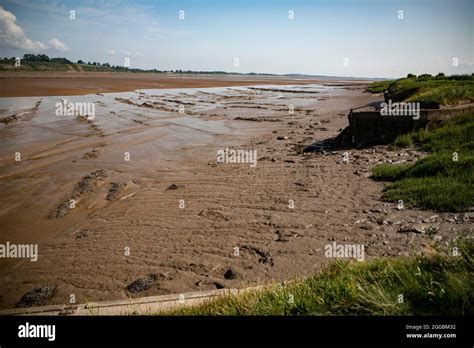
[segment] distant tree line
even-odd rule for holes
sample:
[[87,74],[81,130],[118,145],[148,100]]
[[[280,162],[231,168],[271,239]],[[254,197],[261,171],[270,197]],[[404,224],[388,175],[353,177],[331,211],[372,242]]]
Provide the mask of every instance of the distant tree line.
[[411,73],[407,74],[407,78],[412,78],[417,80],[418,81],[437,80],[435,79],[448,80],[473,80],[474,76],[474,73],[470,74],[472,75],[467,74],[461,75],[453,75],[447,76],[443,73],[441,72],[436,75],[437,76],[433,76],[430,74],[422,74],[417,76],[417,75]]
[[[71,61],[66,58],[51,58],[44,54],[36,54],[38,55],[30,54],[25,54],[21,60],[23,61],[36,62],[49,62],[58,63],[69,64],[73,64]],[[3,58],[2,61],[10,62],[14,62],[16,61],[16,57],[11,57],[13,58]]]
[[[220,71],[197,71],[177,69],[175,70],[168,70],[148,69],[148,70],[133,68],[117,65],[114,66],[108,63],[92,62],[86,62],[80,59],[75,63],[66,58],[51,58],[45,54],[24,54],[24,55],[20,62],[32,63],[31,66],[36,66],[36,63],[52,63],[63,64],[82,65],[85,71],[109,71],[132,72],[145,72],[162,73],[185,74],[228,74],[266,76],[277,76],[277,74],[258,73],[252,72],[248,73],[244,73]],[[0,59],[0,63],[12,65],[15,64],[16,57]],[[0,66],[0,71],[5,69]]]

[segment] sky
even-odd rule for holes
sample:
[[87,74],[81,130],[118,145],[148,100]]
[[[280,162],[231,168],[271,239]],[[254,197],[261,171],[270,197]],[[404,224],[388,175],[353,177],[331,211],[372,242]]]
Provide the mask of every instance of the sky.
[[289,1],[239,0],[189,1],[136,0],[122,1],[0,0],[0,57],[20,57],[26,53],[43,53],[53,57],[64,57],[74,60],[108,62],[114,65],[124,65],[127,57],[132,68],[168,70],[223,71],[247,73],[252,72],[284,74],[293,73],[320,75],[366,77],[401,77],[411,73],[418,74],[443,72],[448,75],[474,73],[474,0],[321,0]]

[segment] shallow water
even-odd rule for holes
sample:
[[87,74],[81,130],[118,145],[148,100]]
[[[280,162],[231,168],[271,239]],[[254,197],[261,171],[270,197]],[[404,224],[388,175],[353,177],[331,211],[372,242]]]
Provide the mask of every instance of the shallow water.
[[[153,144],[155,150],[174,151],[183,146],[192,146],[205,145],[216,135],[235,134],[237,128],[226,126],[226,121],[241,115],[236,107],[222,112],[225,105],[231,102],[240,103],[242,98],[251,98],[254,105],[274,103],[289,105],[292,99],[297,99],[300,95],[292,93],[288,97],[290,102],[282,101],[282,92],[267,92],[262,89],[272,89],[328,93],[336,88],[319,85],[295,86],[277,86],[265,85],[252,90],[247,87],[235,87],[188,89],[149,89],[123,93],[113,93],[76,96],[0,98],[0,119],[16,114],[18,121],[7,124],[0,122],[0,161],[4,164],[10,161],[14,153],[19,152],[26,156],[56,144],[69,144],[63,148],[73,150],[73,143],[82,148],[87,142],[92,146],[98,141],[112,145],[117,142],[129,144],[139,143],[139,139],[144,139]],[[64,100],[71,103],[95,103],[95,117],[89,121],[77,116],[59,116],[55,114],[57,104]],[[211,112],[220,112],[220,117],[213,120],[206,117]],[[139,106],[149,102],[152,107]],[[116,100],[118,99],[129,101],[129,104]],[[299,104],[305,104],[303,99]]]
[[[13,236],[31,237],[29,233],[24,234],[31,222],[39,221],[48,225],[34,232],[39,239],[42,230],[54,226],[43,220],[47,210],[58,205],[83,177],[100,169],[110,171],[110,181],[137,183],[144,178],[155,178],[157,173],[192,168],[193,162],[205,163],[215,160],[216,149],[243,144],[258,136],[271,127],[277,127],[281,118],[288,116],[289,107],[298,108],[313,103],[326,95],[338,93],[337,88],[318,85],[296,86],[273,86],[269,85],[256,88],[236,87],[186,89],[151,89],[122,93],[113,93],[72,96],[0,98],[0,121],[14,114],[17,119],[8,123],[0,122],[0,178],[2,185],[0,192],[0,240],[7,240]],[[95,117],[67,116],[56,116],[56,105],[64,100],[73,103],[95,103]],[[283,88],[302,93],[283,93]],[[273,122],[257,122],[263,119]],[[24,219],[25,211],[30,218]],[[244,120],[235,121],[236,117]]]

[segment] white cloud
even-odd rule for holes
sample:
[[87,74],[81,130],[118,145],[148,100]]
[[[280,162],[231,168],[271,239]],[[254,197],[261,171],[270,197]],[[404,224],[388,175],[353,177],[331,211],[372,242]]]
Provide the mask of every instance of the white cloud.
[[69,47],[65,44],[56,38],[54,38],[50,40],[49,39],[48,43],[50,46],[52,48],[58,51],[64,52],[69,51]]
[[114,55],[118,53],[116,51],[112,49],[113,50],[109,50],[107,53],[111,55]]
[[6,10],[0,5],[0,47],[3,45],[16,49],[32,52],[37,52],[46,50],[51,48],[52,49],[63,52],[69,51],[69,47],[64,43],[56,38],[53,38],[49,40],[47,45],[39,41],[34,41],[26,36],[24,29],[16,23],[16,17],[13,13]]
[[23,29],[16,22],[16,18],[14,14],[6,10],[0,5],[0,42],[12,48],[21,49],[35,52],[47,49],[46,45],[39,41],[34,41],[28,38],[25,33]]

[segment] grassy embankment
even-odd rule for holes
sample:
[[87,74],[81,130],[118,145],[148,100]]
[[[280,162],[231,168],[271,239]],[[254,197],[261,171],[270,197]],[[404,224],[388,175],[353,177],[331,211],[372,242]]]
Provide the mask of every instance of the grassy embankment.
[[417,256],[410,258],[395,259],[377,258],[363,263],[342,261],[336,261],[317,275],[280,285],[267,286],[259,290],[252,290],[236,295],[227,295],[200,305],[154,314],[165,315],[443,315],[474,315],[473,300],[474,288],[473,267],[474,243],[468,239],[459,239],[456,245],[459,255],[454,257],[452,247],[436,247],[437,252],[429,256]]
[[[474,114],[467,114],[455,118],[434,131],[429,131],[422,129],[408,134],[400,135],[392,145],[399,148],[408,147],[415,147],[431,153],[429,156],[412,164],[401,164],[397,165],[387,164],[379,165],[373,169],[373,178],[377,180],[393,181],[384,194],[384,199],[391,201],[403,200],[408,206],[415,206],[443,211],[462,211],[474,206]],[[423,105],[437,106],[441,105],[445,106],[474,101],[474,76],[464,75],[447,77],[441,74],[435,77],[426,75],[412,76],[394,81],[383,81],[372,84],[366,89],[370,92],[377,92],[386,91],[386,97],[394,102],[419,102]]]
[[425,74],[417,77],[413,75],[409,75],[410,77],[396,80],[382,81],[378,81],[371,84],[367,87],[367,91],[373,93],[378,93],[387,92],[387,98],[395,102],[418,102],[423,105],[433,107],[437,105],[454,105],[463,102],[474,102],[474,75],[457,75],[449,76],[439,75],[434,77],[430,75]]
[[443,211],[457,212],[466,210],[474,206],[474,114],[465,114],[457,117],[446,124],[432,131],[421,130],[400,136],[394,142],[394,147],[411,147],[415,146],[432,154],[414,163],[408,164],[384,164],[377,166],[373,169],[373,178],[377,180],[394,181],[384,192],[383,198],[389,201],[403,200],[407,206],[416,206]]
[[381,93],[385,92],[388,88],[394,81],[395,80],[388,80],[384,81],[377,81],[372,83],[368,86],[367,86],[366,90],[371,93]]
[[81,72],[79,71],[92,72],[147,72],[139,69],[131,69],[121,66],[112,66],[108,64],[92,63],[74,63],[64,58],[53,58],[47,61],[40,61],[24,59],[20,60],[20,66],[15,66],[15,59],[9,58],[0,59],[0,71],[19,72],[59,72],[74,71]]

